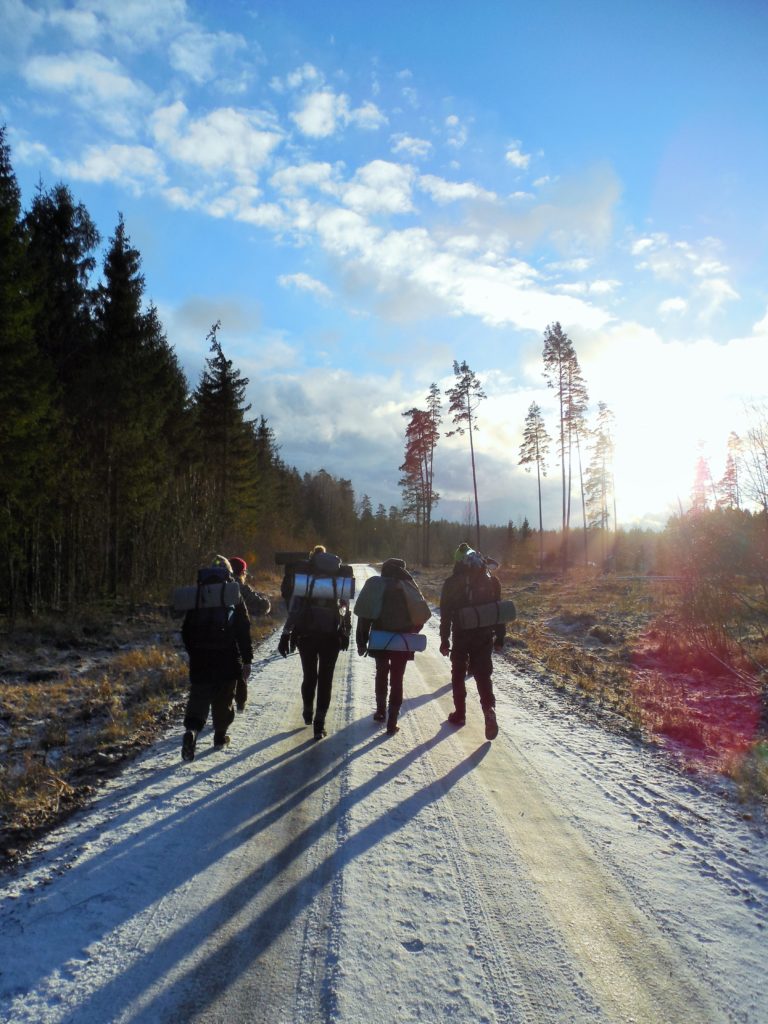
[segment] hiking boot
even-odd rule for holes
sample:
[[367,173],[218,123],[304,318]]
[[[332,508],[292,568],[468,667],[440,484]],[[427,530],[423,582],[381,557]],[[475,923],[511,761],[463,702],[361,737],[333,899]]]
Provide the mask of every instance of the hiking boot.
[[373,716],[373,720],[377,722],[383,722],[386,716],[384,710],[377,709]]
[[314,723],[314,739],[317,740],[324,738],[327,734],[324,725],[324,721],[317,721],[317,719]]
[[458,727],[464,726],[466,721],[465,712],[456,710],[454,710],[449,715],[447,720],[451,724]]
[[214,748],[221,749],[230,744],[230,740],[229,735],[220,733],[215,733],[213,738],[213,742]]
[[238,702],[236,705],[236,709],[238,713],[243,713],[245,709],[245,702]]
[[485,711],[485,736],[488,741],[492,740],[496,738],[499,730],[494,708],[490,708]]
[[397,712],[390,711],[387,722],[386,732],[390,735],[394,735],[399,729],[397,724],[398,716]]
[[192,761],[195,755],[196,741],[196,733],[191,730],[186,730],[184,734],[182,742],[181,754],[183,761]]
[[313,709],[312,705],[305,705],[303,709],[303,720],[306,725],[312,724],[313,718]]

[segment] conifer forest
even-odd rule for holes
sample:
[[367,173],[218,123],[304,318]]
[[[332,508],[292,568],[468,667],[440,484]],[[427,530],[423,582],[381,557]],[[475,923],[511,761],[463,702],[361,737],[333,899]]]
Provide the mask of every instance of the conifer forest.
[[[386,508],[355,492],[352,480],[335,477],[321,468],[302,474],[283,459],[279,440],[266,418],[246,402],[247,379],[226,355],[226,324],[214,323],[200,342],[208,354],[200,380],[188,382],[147,292],[141,258],[120,215],[106,242],[87,210],[63,183],[39,190],[24,211],[4,128],[0,133],[0,612],[10,619],[48,609],[70,610],[91,602],[163,600],[171,584],[189,579],[208,551],[240,552],[252,565],[270,566],[276,550],[304,548],[320,540],[348,560],[375,560],[397,553],[419,564],[447,562],[457,543],[466,538],[487,553],[522,568],[562,570],[573,564],[644,573],[745,574],[768,594],[768,420],[765,409],[755,409],[749,437],[731,438],[725,479],[713,482],[704,459],[697,469],[693,495],[661,533],[617,528],[611,469],[613,411],[600,402],[590,423],[588,397],[573,344],[557,323],[544,334],[544,376],[560,403],[559,422],[551,438],[535,403],[520,428],[524,443],[509,456],[537,476],[539,501],[538,521],[491,526],[481,524],[482,482],[476,479],[474,431],[483,390],[467,363],[454,362],[455,386],[446,392],[447,410],[437,384],[431,386],[423,407],[404,412],[404,462],[399,468],[402,504]],[[434,518],[441,498],[432,485],[441,436],[466,434],[468,493],[472,486],[475,500],[462,524]],[[562,482],[562,517],[556,524],[542,521],[541,479],[553,466]]]

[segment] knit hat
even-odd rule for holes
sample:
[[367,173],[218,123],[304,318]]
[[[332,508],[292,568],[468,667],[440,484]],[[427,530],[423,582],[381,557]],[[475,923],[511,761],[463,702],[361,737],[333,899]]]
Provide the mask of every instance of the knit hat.
[[245,575],[247,570],[247,563],[242,558],[234,557],[230,559],[233,575],[238,576]]

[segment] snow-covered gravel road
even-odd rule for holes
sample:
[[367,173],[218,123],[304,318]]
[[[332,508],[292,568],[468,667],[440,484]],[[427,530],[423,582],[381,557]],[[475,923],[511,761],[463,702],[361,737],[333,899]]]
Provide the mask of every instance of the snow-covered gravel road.
[[[301,719],[299,658],[280,659],[270,641],[254,666],[248,707],[231,728],[232,744],[224,753],[212,750],[210,730],[202,735],[194,763],[179,760],[180,730],[164,739],[104,787],[96,804],[47,837],[28,864],[4,878],[0,911],[0,1021],[21,1022],[267,1022],[271,1024],[495,1022],[755,1022],[768,1022],[765,976],[768,911],[768,845],[760,826],[699,782],[676,773],[660,755],[570,717],[557,699],[498,660],[495,679],[501,735],[486,743],[476,692],[470,679],[467,727],[456,731],[444,721],[452,706],[447,661],[439,656],[436,618],[427,625],[428,650],[407,667],[400,733],[391,738],[373,721],[373,663],[351,651],[339,657],[326,739],[316,744]],[[358,566],[358,589],[371,570]]]

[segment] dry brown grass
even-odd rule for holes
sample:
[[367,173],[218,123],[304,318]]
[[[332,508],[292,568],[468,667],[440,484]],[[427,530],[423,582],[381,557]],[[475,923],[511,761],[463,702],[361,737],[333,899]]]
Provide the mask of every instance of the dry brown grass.
[[[519,573],[502,568],[499,572],[504,596],[514,598],[519,616],[508,628],[505,657],[520,670],[563,693],[578,697],[580,705],[646,739],[658,742],[673,751],[687,768],[720,772],[736,780],[744,797],[768,797],[768,745],[765,740],[768,681],[764,619],[758,612],[747,620],[742,609],[754,606],[753,594],[746,601],[727,593],[720,602],[713,590],[693,600],[689,588],[674,580],[613,577],[572,570],[566,578]],[[423,590],[437,603],[441,584],[451,569],[449,565],[425,571],[418,577]]]

